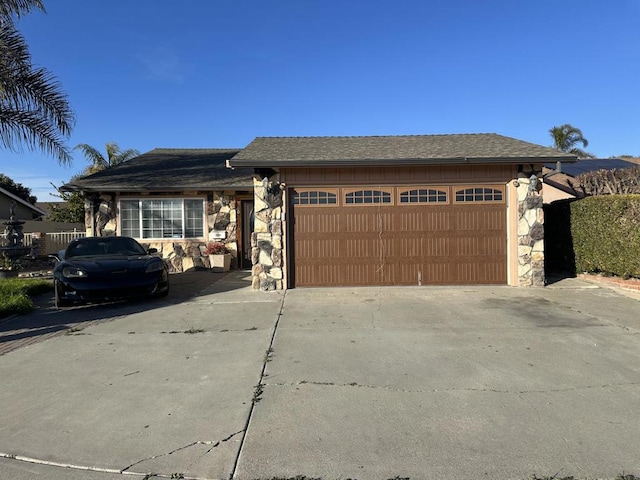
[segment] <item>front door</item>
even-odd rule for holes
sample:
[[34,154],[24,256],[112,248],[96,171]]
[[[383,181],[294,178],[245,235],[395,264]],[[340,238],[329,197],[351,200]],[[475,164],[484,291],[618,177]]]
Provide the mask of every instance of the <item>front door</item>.
[[252,263],[251,257],[252,249],[251,240],[254,224],[254,204],[253,200],[243,200],[241,203],[242,221],[241,228],[241,245],[240,268],[252,268]]

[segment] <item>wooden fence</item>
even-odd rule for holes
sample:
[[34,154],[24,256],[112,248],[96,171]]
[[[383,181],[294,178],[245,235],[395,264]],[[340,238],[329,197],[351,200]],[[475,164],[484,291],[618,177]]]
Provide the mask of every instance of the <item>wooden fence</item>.
[[[65,248],[73,239],[82,238],[86,236],[85,232],[75,231],[71,232],[36,233],[24,233],[23,246],[33,247],[32,255],[37,256],[44,256],[50,254],[56,253],[60,250]],[[0,244],[6,239],[6,233],[0,233]]]

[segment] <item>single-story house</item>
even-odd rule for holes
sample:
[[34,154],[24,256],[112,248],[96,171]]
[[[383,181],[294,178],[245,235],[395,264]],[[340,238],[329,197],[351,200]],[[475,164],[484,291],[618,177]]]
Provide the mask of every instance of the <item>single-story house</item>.
[[581,198],[586,196],[577,177],[582,174],[604,170],[625,169],[638,167],[638,161],[615,158],[590,158],[586,159],[581,159],[577,162],[568,164],[557,163],[548,163],[543,166],[543,199],[545,204],[549,204],[558,200]]
[[[232,252],[235,268],[250,268],[251,233],[249,220],[253,202],[253,170],[248,168],[229,169],[227,163],[240,149],[183,149],[157,148],[116,166],[76,180],[63,186],[62,190],[81,192],[85,197],[85,214],[86,234],[92,236],[115,235],[131,236],[157,249],[169,261],[173,271],[180,272],[196,267],[208,267],[209,257],[203,253],[208,242],[223,241]],[[238,217],[243,214],[245,221]]]
[[546,147],[495,134],[456,134],[444,135],[337,137],[258,137],[243,149],[211,150],[157,149],[119,165],[63,186],[66,191],[82,191],[86,197],[88,235],[116,234],[132,236],[159,249],[177,271],[206,264],[203,247],[214,238],[225,242],[234,253],[236,267],[252,269],[254,289],[269,290],[307,286],[500,284],[518,286],[544,285],[544,224],[540,178],[544,163],[575,162],[577,157]]
[[11,216],[11,211],[12,205],[15,205],[15,218],[22,221],[29,220],[37,220],[46,215],[45,211],[30,203],[5,189],[0,187],[0,222],[4,222],[9,220]]

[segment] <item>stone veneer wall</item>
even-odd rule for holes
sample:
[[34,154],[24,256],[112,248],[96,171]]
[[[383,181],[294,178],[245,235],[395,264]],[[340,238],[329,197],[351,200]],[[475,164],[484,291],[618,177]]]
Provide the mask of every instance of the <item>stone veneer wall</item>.
[[[156,248],[163,258],[167,260],[171,272],[182,272],[195,268],[211,268],[209,257],[204,253],[207,243],[218,241],[223,242],[231,252],[232,258],[232,267],[237,265],[238,250],[237,237],[237,203],[234,191],[215,191],[207,194],[207,200],[206,204],[208,229],[208,238],[207,242],[186,240],[140,242],[148,248]],[[117,235],[117,212],[115,195],[103,194],[94,202],[95,222],[95,236]],[[85,224],[87,235],[91,235],[91,227],[94,220],[91,216],[91,204],[86,200],[85,205]],[[215,238],[214,231],[225,231],[225,239]],[[153,196],[147,195],[143,198],[153,198]]]
[[517,191],[518,217],[517,233],[518,239],[518,286],[544,286],[546,281],[544,270],[544,223],[543,200],[541,192],[541,180],[533,191],[530,190],[531,181],[525,174],[519,174]]
[[277,175],[269,179],[260,179],[254,176],[254,229],[251,240],[252,250],[252,288],[267,291],[284,289],[283,256],[283,234],[282,189]]

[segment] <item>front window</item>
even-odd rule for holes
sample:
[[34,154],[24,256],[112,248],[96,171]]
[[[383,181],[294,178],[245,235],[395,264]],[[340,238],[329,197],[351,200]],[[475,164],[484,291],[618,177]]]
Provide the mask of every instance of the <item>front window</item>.
[[135,238],[152,239],[175,238],[179,239],[190,238],[204,238],[204,199],[179,199],[128,199],[120,201],[121,235]]

